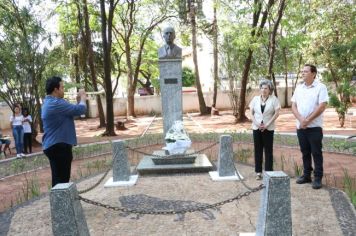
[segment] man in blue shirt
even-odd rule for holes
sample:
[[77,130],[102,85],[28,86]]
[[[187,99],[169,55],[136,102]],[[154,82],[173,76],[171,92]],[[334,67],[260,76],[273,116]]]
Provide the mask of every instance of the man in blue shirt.
[[72,151],[72,146],[77,144],[76,134],[74,122],[74,117],[85,114],[86,110],[86,94],[83,89],[79,90],[78,95],[80,102],[76,105],[70,103],[63,99],[64,95],[64,87],[62,79],[59,77],[51,77],[46,82],[46,95],[42,108],[42,113],[41,117],[43,121],[44,134],[42,144],[44,152],[49,159],[52,175],[52,188],[58,183],[68,183],[70,178],[71,164],[73,158]]

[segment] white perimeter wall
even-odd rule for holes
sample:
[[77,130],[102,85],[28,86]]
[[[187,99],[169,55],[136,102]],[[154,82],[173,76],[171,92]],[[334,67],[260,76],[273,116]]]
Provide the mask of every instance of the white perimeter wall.
[[[136,115],[144,115],[152,113],[161,114],[161,97],[156,95],[151,96],[141,96],[135,97],[135,109]],[[199,106],[198,97],[196,92],[191,92],[189,93],[183,93],[183,113],[190,112],[199,112]],[[6,105],[0,105],[0,129],[6,129],[10,128],[9,118],[12,114],[11,109]],[[219,110],[226,110],[231,109],[231,106],[228,93],[229,92],[219,91],[217,97],[217,104],[216,108]],[[126,116],[126,98],[114,98],[114,112],[115,116]],[[89,102],[90,106],[90,117],[98,117],[97,106],[96,101],[93,97]],[[204,92],[205,101],[207,106],[211,106],[213,98],[213,92]],[[284,97],[285,89],[281,87],[278,91],[279,100],[283,108],[284,105]],[[259,94],[259,90],[255,89],[250,93],[248,95],[246,101],[246,105],[247,107],[252,97]],[[292,89],[289,87],[288,96],[289,105],[290,105],[290,101]],[[106,114],[106,105],[105,100],[106,99],[102,98],[103,107]]]

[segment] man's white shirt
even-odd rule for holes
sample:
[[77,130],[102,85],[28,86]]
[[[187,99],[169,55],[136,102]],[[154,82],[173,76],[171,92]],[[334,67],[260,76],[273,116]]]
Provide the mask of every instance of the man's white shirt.
[[[297,105],[297,109],[300,115],[304,118],[306,118],[313,113],[313,112],[320,104],[325,102],[327,103],[329,99],[327,89],[325,85],[315,80],[309,87],[305,83],[298,85],[291,99],[291,101]],[[311,128],[314,127],[322,127],[323,121],[323,117],[321,113],[320,115],[310,122],[307,127]],[[300,127],[300,123],[297,119],[297,129],[301,128]]]

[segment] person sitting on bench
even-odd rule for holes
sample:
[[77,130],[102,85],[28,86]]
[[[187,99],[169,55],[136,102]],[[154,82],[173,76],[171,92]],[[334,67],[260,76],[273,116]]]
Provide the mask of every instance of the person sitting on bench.
[[[11,150],[9,146],[10,146],[11,141],[8,137],[4,136],[3,135],[1,129],[0,132],[0,154],[3,151],[5,155],[6,158],[6,150],[10,151],[9,152],[9,154],[11,154]],[[2,150],[2,146],[4,143],[4,147]]]

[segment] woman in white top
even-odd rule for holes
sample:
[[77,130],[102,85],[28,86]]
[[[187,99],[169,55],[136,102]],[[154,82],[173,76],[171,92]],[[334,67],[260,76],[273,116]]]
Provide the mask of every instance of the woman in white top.
[[23,123],[24,137],[24,150],[25,154],[30,153],[32,153],[32,130],[31,126],[32,122],[32,118],[30,114],[29,115],[28,110],[27,108],[23,108],[22,111],[22,113],[24,117]]
[[254,143],[255,169],[256,175],[256,179],[262,179],[262,172],[263,154],[263,150],[265,153],[265,171],[273,171],[273,141],[275,125],[275,121],[279,114],[280,104],[278,98],[272,94],[274,89],[272,82],[269,80],[262,80],[259,85],[260,91],[260,95],[253,98],[249,105],[250,110],[251,114],[253,134]]
[[23,138],[24,134],[23,127],[23,115],[21,114],[21,110],[19,105],[15,105],[14,108],[14,112],[12,116],[10,118],[10,122],[12,127],[13,135],[15,141],[15,145],[17,154],[17,157],[21,157],[24,156],[23,151]]

